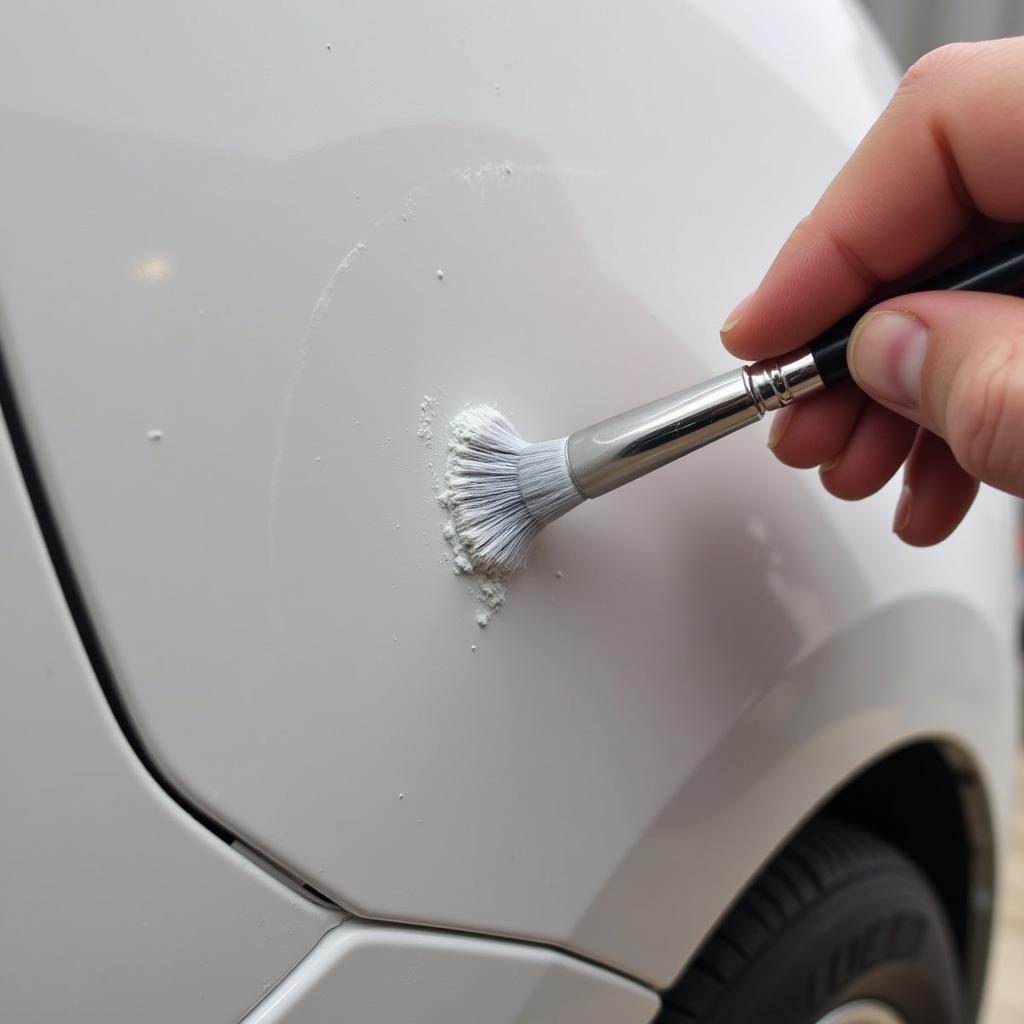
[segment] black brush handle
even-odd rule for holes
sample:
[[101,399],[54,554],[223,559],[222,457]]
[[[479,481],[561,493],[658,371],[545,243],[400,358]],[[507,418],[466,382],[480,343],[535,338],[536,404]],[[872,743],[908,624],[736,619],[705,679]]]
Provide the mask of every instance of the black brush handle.
[[[942,290],[965,290],[1007,294],[1018,294],[1024,292],[1024,235],[1020,235],[967,261],[912,286],[906,293]],[[850,336],[856,324],[865,313],[878,303],[877,299],[847,316],[813,340],[809,346],[817,369],[825,385],[831,386],[849,378],[847,347]]]

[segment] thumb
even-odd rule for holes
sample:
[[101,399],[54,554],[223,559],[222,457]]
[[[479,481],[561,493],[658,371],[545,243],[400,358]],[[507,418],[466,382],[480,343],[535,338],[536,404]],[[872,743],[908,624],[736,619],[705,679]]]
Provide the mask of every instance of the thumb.
[[929,292],[888,300],[865,315],[855,328],[847,351],[852,377],[869,396],[943,438],[962,467],[975,478],[1024,497],[1024,299],[973,292]]

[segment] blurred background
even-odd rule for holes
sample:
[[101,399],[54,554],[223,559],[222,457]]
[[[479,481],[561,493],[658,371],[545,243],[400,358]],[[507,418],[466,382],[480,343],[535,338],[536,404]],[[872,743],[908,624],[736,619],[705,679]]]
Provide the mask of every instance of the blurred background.
[[979,40],[1024,34],[1024,3],[1019,0],[864,0],[864,4],[887,39],[900,63],[907,66],[927,51],[949,42]]
[[[972,41],[1024,34],[1024,0],[862,0],[902,66],[907,67],[928,51],[949,42]],[[994,957],[983,1024],[1024,1024],[1024,759],[1024,755],[1018,760],[1017,783],[1017,811],[1012,826],[1012,855],[1003,887]],[[1024,508],[1022,504],[1017,553],[1020,604],[1024,608]],[[1024,622],[1022,618],[1021,638],[1022,660],[1024,664]]]

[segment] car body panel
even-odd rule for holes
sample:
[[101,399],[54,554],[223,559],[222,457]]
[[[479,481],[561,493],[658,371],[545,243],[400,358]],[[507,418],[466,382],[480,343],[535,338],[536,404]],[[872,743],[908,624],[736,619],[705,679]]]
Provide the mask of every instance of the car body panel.
[[341,1006],[346,1020],[365,1024],[390,1024],[411,1019],[420,1024],[626,1024],[648,1024],[661,1006],[655,993],[618,976],[551,950],[480,938],[370,926],[353,922],[331,931],[296,969],[245,1018],[242,1024],[317,1024],[336,1017]]
[[287,973],[342,916],[296,894],[218,839],[162,792],[130,749],[94,677],[56,579],[5,432],[0,429],[0,528],[3,574],[0,590],[0,623],[5,711],[0,717],[0,808],[3,878],[0,924],[0,1002],[4,1019],[31,1022],[74,1020],[99,1021],[195,1022],[236,1020]]
[[[763,433],[753,429],[580,509],[548,529],[498,615],[482,630],[476,584],[451,572],[437,502],[446,420],[467,403],[494,402],[531,438],[555,436],[731,366],[716,329],[879,111],[895,77],[851,3],[791,4],[768,33],[755,6],[694,3],[497,5],[457,1],[437,6],[312,3],[302,7],[108,4],[16,9],[17,30],[0,43],[0,128],[6,141],[0,256],[4,352],[38,468],[116,684],[142,740],[166,781],[264,855],[360,916],[533,939],[575,950],[656,984],[668,983],[739,886],[809,809],[907,728],[959,737],[1001,774],[1012,730],[1006,669],[928,699],[929,652],[906,651],[887,688],[856,687],[846,662],[823,656],[887,606],[946,598],[955,613],[936,642],[984,659],[1007,630],[1007,502],[987,494],[957,537],[935,552],[909,551],[888,534],[894,487],[857,506],[841,506],[763,452]],[[714,842],[744,827],[723,814],[706,766],[719,763],[806,664],[817,666],[807,721],[824,731],[790,736],[791,752],[744,746],[753,779],[789,785],[788,765],[800,763],[812,779],[718,863]],[[852,737],[833,762],[826,737],[841,727]],[[849,726],[837,718],[855,696],[865,702]],[[715,865],[696,879],[678,866]]]

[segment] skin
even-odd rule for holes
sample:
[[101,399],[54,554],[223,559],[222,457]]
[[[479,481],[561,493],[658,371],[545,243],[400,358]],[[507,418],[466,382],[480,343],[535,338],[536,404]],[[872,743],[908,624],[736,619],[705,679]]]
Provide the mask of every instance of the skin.
[[[727,319],[721,339],[732,354],[748,361],[782,354],[805,342],[881,290],[891,295],[871,312],[894,311],[924,331],[923,361],[901,363],[898,343],[890,351],[870,342],[869,328],[858,325],[848,355],[854,380],[776,414],[769,440],[777,457],[791,467],[819,467],[823,486],[841,499],[859,499],[876,492],[903,466],[904,484],[893,527],[909,545],[931,545],[946,538],[966,515],[981,481],[1024,497],[1024,299],[975,293],[912,293],[912,283],[1024,229],[1024,38],[944,47],[925,56],[907,72],[891,102],[814,208],[785,242],[758,288]],[[895,390],[890,376],[914,377],[908,395]]]

